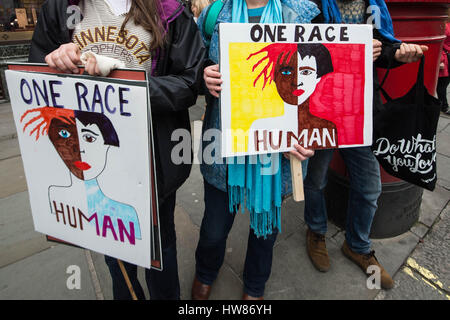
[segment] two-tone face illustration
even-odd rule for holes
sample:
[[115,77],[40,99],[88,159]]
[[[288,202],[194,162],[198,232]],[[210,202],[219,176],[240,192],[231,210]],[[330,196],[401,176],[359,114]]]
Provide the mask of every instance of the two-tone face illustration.
[[98,113],[79,111],[49,107],[33,109],[23,115],[22,119],[30,112],[40,112],[40,116],[34,118],[27,123],[24,128],[42,119],[44,120],[31,131],[30,135],[36,133],[36,141],[39,137],[40,128],[45,124],[42,133],[48,132],[49,138],[55,149],[69,170],[80,180],[89,180],[97,178],[103,171],[106,165],[108,151],[111,145],[119,147],[119,140],[116,132],[111,122],[105,115]]
[[76,163],[81,162],[81,156],[79,143],[78,132],[76,125],[71,123],[67,123],[55,117],[51,122],[48,135],[50,140],[54,146],[60,157],[66,165],[71,172],[77,177],[82,180],[84,179],[83,170],[75,165]]
[[67,124],[58,119],[53,119],[49,128],[49,137],[59,155],[71,172],[77,177],[82,180],[90,180],[96,178],[104,169],[106,165],[106,161],[108,150],[110,146],[106,145],[99,127],[95,124],[91,124],[85,125],[76,118],[76,124]]
[[284,102],[288,104],[297,106],[302,104],[304,102],[312,95],[321,79],[317,74],[317,62],[315,56],[305,56],[303,59],[298,52],[288,61],[284,60],[281,64],[277,64],[275,68],[274,80],[276,84],[277,90]]
[[267,46],[257,52],[250,54],[247,60],[262,53],[266,53],[253,67],[253,71],[260,65],[264,66],[254,81],[254,87],[261,77],[264,78],[263,89],[269,81],[275,81],[278,93],[285,103],[292,105],[299,106],[309,99],[324,75],[333,72],[333,68],[331,56],[328,50],[323,44],[309,43],[289,44],[275,43]]

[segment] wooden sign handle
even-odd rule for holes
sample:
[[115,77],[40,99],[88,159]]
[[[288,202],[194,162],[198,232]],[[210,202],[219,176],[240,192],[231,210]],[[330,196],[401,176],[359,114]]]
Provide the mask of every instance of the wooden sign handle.
[[290,163],[292,180],[293,194],[293,199],[297,202],[304,201],[303,179],[302,166],[301,161],[294,156],[290,154]]
[[124,277],[125,281],[127,285],[133,300],[138,300],[138,299],[134,291],[133,287],[129,278],[126,270],[121,260],[117,259],[118,263]]

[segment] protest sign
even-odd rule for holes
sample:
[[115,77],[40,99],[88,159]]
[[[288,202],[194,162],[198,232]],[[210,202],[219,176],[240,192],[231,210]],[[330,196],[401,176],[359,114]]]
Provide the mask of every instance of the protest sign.
[[68,243],[96,251],[147,268],[162,269],[158,211],[153,156],[150,103],[145,71],[127,70],[114,71],[109,78],[92,77],[85,75],[58,74],[43,65],[9,65],[6,75],[28,188],[34,225],[37,231]]
[[309,149],[340,148],[372,145],[372,132],[373,60],[372,27],[364,25],[266,24],[233,24],[222,23],[220,27],[220,70],[223,81],[221,95],[222,155],[226,157],[290,151],[295,143]]

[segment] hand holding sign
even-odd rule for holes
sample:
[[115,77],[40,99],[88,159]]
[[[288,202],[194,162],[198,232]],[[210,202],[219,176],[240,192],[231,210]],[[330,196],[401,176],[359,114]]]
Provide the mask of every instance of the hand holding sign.
[[381,54],[382,50],[382,44],[379,40],[373,39],[373,61],[375,62]]
[[77,65],[82,64],[85,66],[85,71],[92,76],[100,76],[107,77],[111,71],[118,68],[125,68],[125,64],[119,60],[96,54],[92,52],[85,52],[82,54],[78,46],[73,43],[68,43],[62,45],[57,49],[52,52],[45,57],[45,60],[49,67],[61,72],[68,73],[80,73]]
[[77,65],[81,63],[80,56],[81,58],[81,52],[79,48],[76,44],[72,43],[68,43],[62,45],[57,49],[52,52],[45,57],[45,61],[49,66],[51,68],[66,73],[80,73]]
[[86,72],[93,76],[100,76],[105,77],[109,75],[112,70],[126,67],[125,63],[117,59],[97,54],[91,51],[87,51],[82,54],[80,58],[85,67]]
[[284,157],[288,159],[292,159],[292,157],[293,157],[300,161],[303,161],[311,157],[315,154],[314,150],[306,149],[301,146],[297,144],[295,144],[294,147],[295,149],[288,152],[283,153]]
[[[101,74],[97,60],[95,56],[91,54],[92,55],[85,56],[83,60],[85,60],[83,62],[85,66],[85,70],[89,75],[96,76],[100,76]],[[107,75],[108,74],[104,75],[107,76]]]
[[207,87],[209,91],[214,97],[219,98],[219,94],[221,90],[221,85],[223,81],[221,79],[221,75],[219,72],[219,66],[217,63],[216,65],[212,65],[205,68],[204,73],[204,79]]

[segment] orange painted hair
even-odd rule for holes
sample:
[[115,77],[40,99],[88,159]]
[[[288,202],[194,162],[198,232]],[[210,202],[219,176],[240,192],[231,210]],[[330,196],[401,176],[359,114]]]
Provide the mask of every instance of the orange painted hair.
[[253,82],[253,85],[256,86],[257,81],[263,76],[264,83],[262,89],[264,89],[268,81],[270,85],[270,83],[274,80],[275,66],[277,64],[282,64],[284,61],[288,63],[294,54],[297,50],[297,44],[273,43],[263,48],[257,52],[250,54],[247,60],[253,57],[262,53],[266,53],[266,55],[259,60],[252,68],[252,73],[261,63],[265,63],[264,67]]
[[32,118],[27,122],[26,122],[23,128],[23,133],[29,125],[35,127],[30,131],[29,136],[36,134],[36,142],[41,135],[47,134],[51,121],[56,118],[68,124],[75,124],[74,110],[66,109],[51,107],[45,106],[47,107],[36,108],[28,110],[21,116],[20,121],[21,123],[28,114],[35,113],[39,114]]

